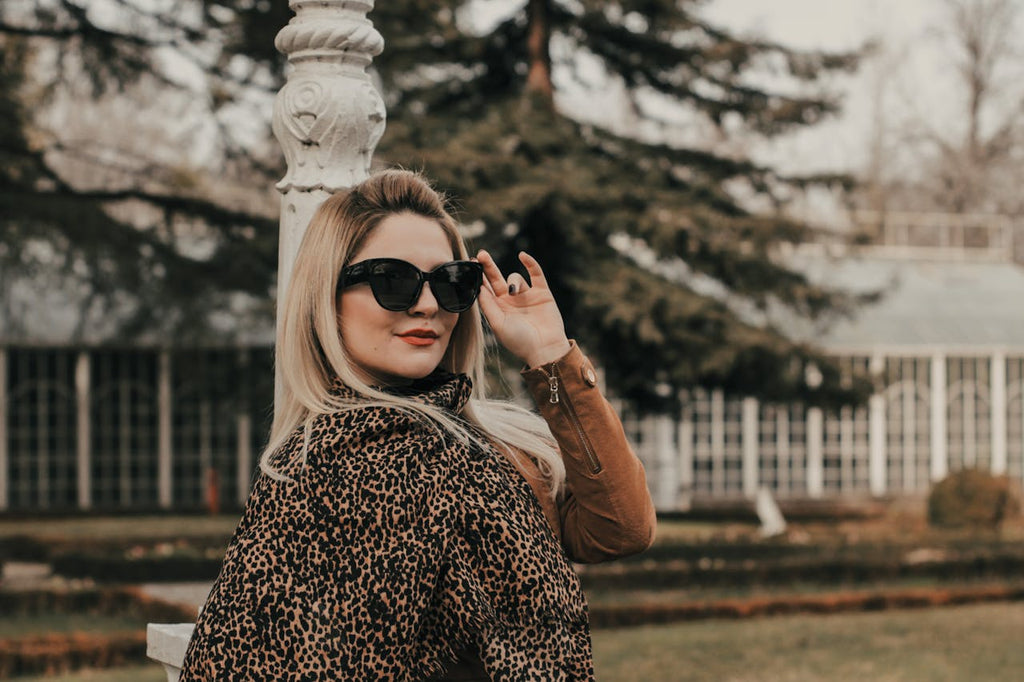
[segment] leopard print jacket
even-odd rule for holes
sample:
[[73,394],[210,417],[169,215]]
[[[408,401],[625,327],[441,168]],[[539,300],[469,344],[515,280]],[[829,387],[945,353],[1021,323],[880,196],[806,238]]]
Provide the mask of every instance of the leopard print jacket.
[[[279,482],[263,474],[257,482],[187,650],[181,680],[423,680],[442,672],[458,651],[471,647],[478,651],[488,676],[494,681],[594,679],[586,601],[566,553],[551,533],[534,493],[509,460],[492,449],[483,450],[455,442],[419,418],[397,408],[365,407],[319,417],[313,424],[305,466],[297,463],[304,436],[299,428],[278,454],[279,467],[292,480]],[[472,389],[467,376],[435,374],[420,383],[414,398],[460,413]]]

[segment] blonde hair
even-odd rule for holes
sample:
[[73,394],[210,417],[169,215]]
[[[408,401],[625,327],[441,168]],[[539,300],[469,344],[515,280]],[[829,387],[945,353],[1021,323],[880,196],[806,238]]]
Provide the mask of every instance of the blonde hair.
[[[468,259],[466,246],[455,221],[446,210],[445,201],[418,172],[386,169],[348,190],[331,195],[316,211],[301,242],[283,303],[283,315],[276,337],[276,360],[280,381],[270,439],[260,458],[261,469],[272,478],[287,479],[277,468],[273,456],[300,424],[305,429],[301,460],[304,465],[311,424],[317,416],[370,405],[399,407],[425,419],[463,443],[475,442],[497,448],[522,470],[519,452],[534,458],[554,498],[562,490],[566,470],[545,422],[539,416],[515,404],[485,397],[485,337],[478,305],[460,315],[440,367],[446,371],[468,375],[474,384],[472,394],[460,416],[474,428],[468,428],[446,410],[388,393],[366,384],[354,370],[339,333],[336,290],[341,269],[350,263],[374,228],[391,214],[410,213],[436,220],[449,239],[455,259]],[[354,400],[332,395],[329,389],[336,376],[360,397]]]

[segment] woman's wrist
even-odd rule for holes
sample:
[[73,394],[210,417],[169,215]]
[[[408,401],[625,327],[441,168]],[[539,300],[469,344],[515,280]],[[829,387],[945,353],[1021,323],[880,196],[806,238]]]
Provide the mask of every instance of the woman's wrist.
[[524,360],[529,368],[535,368],[554,363],[569,353],[572,347],[567,337],[557,342],[549,344],[535,350],[526,356]]

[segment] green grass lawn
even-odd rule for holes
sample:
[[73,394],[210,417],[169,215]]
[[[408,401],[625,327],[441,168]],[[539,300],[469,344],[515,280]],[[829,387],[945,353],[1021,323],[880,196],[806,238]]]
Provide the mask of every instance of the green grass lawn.
[[[595,631],[594,636],[595,664],[598,682],[951,682],[1019,679],[1024,666],[1024,646],[1020,646],[1024,623],[1024,604],[991,604],[929,610],[821,616],[797,616],[737,621],[706,621],[678,625]],[[154,663],[115,670],[87,671],[59,676],[17,678],[22,682],[160,682],[165,679],[162,669]]]
[[0,614],[0,638],[17,638],[25,636],[52,633],[85,632],[96,633],[107,633],[131,631],[145,631],[146,621],[138,617],[122,616],[109,616],[90,614],[49,614],[10,616]]
[[[1001,603],[938,609],[792,616],[730,621],[714,620],[627,629],[595,630],[594,635],[595,665],[599,682],[844,682],[899,682],[1021,679],[1024,668],[1024,603]],[[38,519],[0,519],[0,538],[27,535],[44,541],[65,542],[229,537],[237,522],[237,516],[166,516],[155,515]],[[836,543],[871,541],[918,543],[922,546],[963,535],[923,530],[920,518],[904,524],[881,522],[801,527],[790,541]],[[796,585],[779,588],[610,591],[588,591],[592,604],[705,600],[726,597],[777,595],[780,591],[802,594],[843,589],[836,586]],[[32,633],[76,630],[111,631],[145,627],[122,619],[85,616],[38,617],[10,619],[0,616],[0,638]],[[724,542],[756,539],[757,526],[668,520],[658,524],[659,543]],[[140,662],[135,667],[58,676],[19,678],[20,682],[162,682],[165,678],[160,666]],[[1003,540],[1024,540],[1024,524],[1019,520],[998,535]],[[930,579],[913,579],[886,586],[919,587],[937,583]]]
[[817,616],[793,616],[735,621],[705,621],[675,625],[594,631],[595,666],[599,682],[825,682],[959,682],[965,680],[1019,680],[1024,666],[1024,604],[1012,603],[933,609]]

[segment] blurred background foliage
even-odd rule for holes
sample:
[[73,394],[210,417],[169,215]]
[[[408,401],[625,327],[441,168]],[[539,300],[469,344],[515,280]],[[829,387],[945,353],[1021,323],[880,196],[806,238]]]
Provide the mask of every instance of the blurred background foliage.
[[[834,406],[866,397],[867,383],[843,377],[831,360],[789,333],[787,321],[799,316],[820,325],[851,311],[859,301],[811,283],[777,257],[783,247],[812,238],[811,228],[783,215],[786,203],[808,185],[850,186],[846,176],[788,176],[750,160],[738,139],[784,135],[837,113],[840,101],[824,86],[829,75],[857,68],[859,54],[797,51],[769,42],[741,39],[700,19],[700,2],[671,0],[475,2],[387,1],[369,13],[387,45],[372,67],[388,106],[388,126],[375,163],[421,169],[450,195],[476,246],[491,249],[507,269],[523,248],[542,261],[571,331],[601,362],[614,392],[648,409],[671,408],[681,389],[709,385],[766,399]],[[284,58],[273,49],[273,36],[293,16],[284,0],[6,0],[0,10],[0,284],[12,293],[1,312],[7,340],[39,335],[32,322],[40,301],[60,293],[59,309],[74,312],[69,341],[94,342],[172,339],[180,343],[241,338],[272,325],[277,231],[275,183],[283,174],[283,162],[269,129],[272,98],[286,76]],[[594,96],[613,89],[633,113],[628,119],[570,113],[565,98]]]

